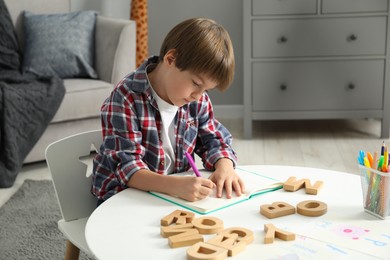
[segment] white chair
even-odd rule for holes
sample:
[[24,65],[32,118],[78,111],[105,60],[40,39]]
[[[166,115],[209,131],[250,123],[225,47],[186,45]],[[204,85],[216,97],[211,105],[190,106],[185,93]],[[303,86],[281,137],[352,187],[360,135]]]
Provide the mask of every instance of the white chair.
[[90,192],[91,187],[92,159],[90,155],[92,145],[97,150],[102,143],[102,135],[101,130],[96,130],[78,134],[64,138],[49,145],[46,150],[46,158],[53,182],[63,219],[59,220],[58,225],[59,229],[68,240],[65,255],[65,260],[70,259],[78,259],[80,250],[91,256],[93,256],[87,245],[85,237],[85,226],[90,215],[97,206],[97,200]]

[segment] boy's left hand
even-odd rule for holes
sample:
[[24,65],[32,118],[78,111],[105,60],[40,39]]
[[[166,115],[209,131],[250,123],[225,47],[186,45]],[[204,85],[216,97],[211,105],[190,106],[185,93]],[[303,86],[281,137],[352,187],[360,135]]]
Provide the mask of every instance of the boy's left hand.
[[210,180],[212,180],[216,184],[217,194],[218,199],[222,197],[223,189],[225,189],[227,199],[232,197],[232,191],[234,190],[237,196],[241,196],[245,191],[245,186],[242,180],[235,172],[232,161],[226,158],[223,158],[218,160],[215,164],[215,169],[214,173],[210,176]]

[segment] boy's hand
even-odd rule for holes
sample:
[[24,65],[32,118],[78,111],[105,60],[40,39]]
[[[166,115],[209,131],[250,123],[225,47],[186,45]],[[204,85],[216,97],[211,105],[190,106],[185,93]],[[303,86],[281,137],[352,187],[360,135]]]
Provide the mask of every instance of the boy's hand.
[[200,200],[212,194],[214,187],[215,189],[215,184],[211,180],[200,177],[191,176],[179,177],[171,177],[176,178],[175,187],[171,187],[174,189],[174,194],[184,199],[192,202],[195,201]]
[[241,196],[245,191],[245,186],[243,182],[239,176],[235,172],[231,160],[226,158],[221,158],[223,159],[219,159],[215,165],[215,169],[214,173],[210,176],[210,180],[212,180],[217,186],[217,197],[220,198],[222,197],[223,189],[225,189],[227,199],[232,197],[232,190],[234,190],[237,196]]

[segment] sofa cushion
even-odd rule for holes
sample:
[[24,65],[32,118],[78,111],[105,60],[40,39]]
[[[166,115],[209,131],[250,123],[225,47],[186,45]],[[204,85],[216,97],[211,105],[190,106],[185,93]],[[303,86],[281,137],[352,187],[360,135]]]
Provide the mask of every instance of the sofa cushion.
[[70,6],[70,1],[66,0],[33,0],[35,1],[29,0],[4,0],[7,6],[11,16],[13,22],[15,27],[17,37],[21,51],[24,50],[23,15],[23,11],[29,11],[37,14],[60,13],[65,13],[71,11]]
[[99,117],[101,107],[106,98],[108,98],[113,89],[113,85],[104,81],[89,79],[66,79],[64,82],[66,93],[61,105],[53,119],[52,123],[86,118]]
[[24,51],[23,72],[29,71],[42,76],[52,76],[56,75],[62,78],[98,78],[93,66],[94,60],[94,32],[97,12],[93,11],[83,11],[70,13],[38,15],[28,12],[24,12],[25,47]]
[[14,28],[11,18],[6,5],[3,0],[0,0],[0,69],[15,70],[20,70],[20,62],[19,47]]

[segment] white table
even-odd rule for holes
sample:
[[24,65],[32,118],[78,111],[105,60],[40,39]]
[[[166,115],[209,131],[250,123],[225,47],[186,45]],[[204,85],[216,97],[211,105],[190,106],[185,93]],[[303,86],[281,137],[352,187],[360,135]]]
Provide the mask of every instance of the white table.
[[[364,212],[362,205],[362,196],[360,180],[360,176],[339,172],[309,168],[282,166],[240,166],[241,169],[252,171],[284,181],[291,176],[299,178],[308,178],[313,182],[317,180],[324,180],[324,186],[317,196],[307,194],[302,190],[292,193],[281,190],[255,197],[250,200],[211,214],[209,215],[223,220],[225,227],[243,227],[252,230],[255,236],[254,242],[248,246],[244,251],[231,259],[265,259],[273,257],[271,250],[290,242],[281,241],[277,239],[273,245],[267,245],[263,244],[264,233],[263,229],[264,223],[272,223],[277,226],[288,223],[303,223],[314,219],[297,214],[274,219],[268,219],[258,213],[260,205],[267,204],[277,201],[283,201],[295,206],[302,201],[312,199],[325,202],[328,206],[328,212],[325,216],[342,216],[343,221],[354,220],[369,220],[389,225],[390,221],[380,220]],[[167,239],[160,237],[160,219],[180,207],[155,197],[145,192],[132,189],[127,189],[112,197],[95,210],[89,218],[86,228],[86,238],[89,248],[97,258],[102,260],[121,259],[185,259],[187,247],[172,249],[168,246]],[[348,259],[356,259],[356,255],[352,256]],[[364,259],[371,258],[364,255]],[[205,241],[209,240],[206,236]]]

